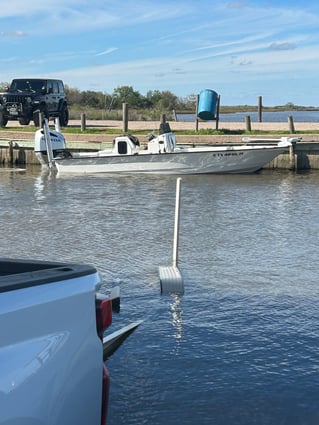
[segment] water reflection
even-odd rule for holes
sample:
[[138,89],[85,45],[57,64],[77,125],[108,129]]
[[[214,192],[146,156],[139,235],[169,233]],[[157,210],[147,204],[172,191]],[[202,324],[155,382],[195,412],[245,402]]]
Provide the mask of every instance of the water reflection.
[[174,328],[173,337],[174,337],[176,342],[175,351],[177,352],[181,346],[183,335],[182,311],[182,302],[181,304],[182,296],[173,294],[172,297],[172,301],[170,304],[170,308],[172,316],[172,323]]
[[35,178],[34,185],[34,192],[35,200],[38,201],[43,201],[45,198],[45,189],[46,183],[48,179],[48,173],[44,171],[42,172],[41,172],[39,176]]

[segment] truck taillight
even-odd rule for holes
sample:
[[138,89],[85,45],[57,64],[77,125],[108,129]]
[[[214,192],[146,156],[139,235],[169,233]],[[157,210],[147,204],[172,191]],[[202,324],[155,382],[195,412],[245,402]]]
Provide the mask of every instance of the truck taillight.
[[[105,329],[111,325],[112,321],[112,300],[98,293],[96,296],[96,319],[97,333],[102,342]],[[109,374],[107,368],[103,363],[103,378],[102,395],[101,418],[101,425],[106,425],[107,415],[108,400],[109,390]]]
[[96,297],[96,316],[97,328],[97,332],[101,340],[103,340],[103,336],[105,329],[111,325],[112,321],[112,300],[109,298],[98,295]]

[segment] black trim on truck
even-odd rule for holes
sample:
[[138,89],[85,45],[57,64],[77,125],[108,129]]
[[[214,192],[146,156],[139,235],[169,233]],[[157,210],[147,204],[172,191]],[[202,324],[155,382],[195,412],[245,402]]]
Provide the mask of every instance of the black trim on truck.
[[0,258],[0,293],[3,292],[25,288],[69,279],[76,278],[92,274],[97,273],[96,269],[93,265],[80,264],[39,261],[19,259]]

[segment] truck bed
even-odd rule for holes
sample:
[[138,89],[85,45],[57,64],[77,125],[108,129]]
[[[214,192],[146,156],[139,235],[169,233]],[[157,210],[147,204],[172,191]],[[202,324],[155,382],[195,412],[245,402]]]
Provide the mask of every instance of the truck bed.
[[74,264],[54,262],[39,261],[19,259],[0,258],[0,293],[12,290],[26,288],[32,286],[40,285],[88,275],[93,274],[97,272],[94,266],[83,264]]

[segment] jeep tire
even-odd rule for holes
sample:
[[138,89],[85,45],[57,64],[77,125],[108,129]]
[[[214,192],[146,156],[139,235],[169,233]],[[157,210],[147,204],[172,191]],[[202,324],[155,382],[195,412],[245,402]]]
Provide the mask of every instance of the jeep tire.
[[3,111],[3,107],[4,106],[0,105],[0,127],[5,127],[7,125],[8,119],[4,116]]
[[59,116],[59,120],[61,127],[66,127],[68,125],[69,117],[69,112],[67,106],[64,104],[63,103]]
[[29,125],[30,121],[30,119],[23,117],[22,118],[18,118],[20,119],[18,120],[21,126],[22,125]]

